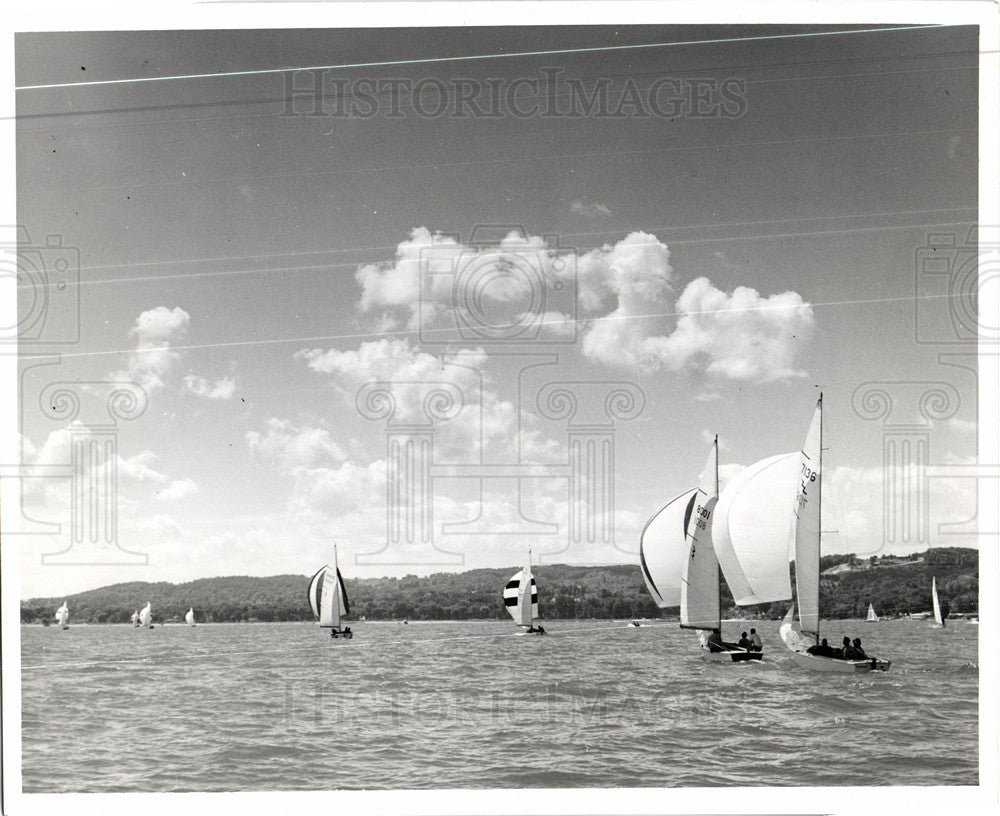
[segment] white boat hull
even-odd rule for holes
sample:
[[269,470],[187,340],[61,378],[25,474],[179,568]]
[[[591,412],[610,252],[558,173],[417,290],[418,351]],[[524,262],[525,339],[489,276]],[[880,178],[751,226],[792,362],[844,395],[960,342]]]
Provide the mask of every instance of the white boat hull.
[[790,650],[792,658],[796,665],[807,670],[828,673],[842,673],[846,674],[865,673],[876,671],[889,671],[891,662],[872,658],[864,660],[847,660],[818,656],[796,651]]
[[734,663],[754,661],[761,661],[763,656],[762,652],[757,652],[740,650],[713,652],[702,646],[702,654],[703,658],[711,662],[728,663]]

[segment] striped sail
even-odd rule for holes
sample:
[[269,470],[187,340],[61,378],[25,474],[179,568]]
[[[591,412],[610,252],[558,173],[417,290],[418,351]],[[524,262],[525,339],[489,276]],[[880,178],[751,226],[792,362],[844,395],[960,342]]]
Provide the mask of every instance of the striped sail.
[[737,605],[749,605],[790,599],[792,595],[789,572],[791,527],[789,519],[796,487],[796,475],[799,469],[798,454],[789,453],[770,457],[747,467],[728,482],[721,494],[713,515],[712,538],[717,558]]
[[349,604],[342,577],[338,568],[325,565],[311,579],[308,591],[309,604],[320,627],[340,629],[341,619],[349,613]]
[[821,539],[822,431],[822,395],[820,395],[801,454],[798,478],[799,483],[793,510],[793,520],[795,540],[795,566],[799,624],[803,633],[814,635],[818,640],[819,628],[819,584]]
[[691,512],[686,514],[686,527],[687,557],[682,578],[680,612],[680,627],[710,630],[721,627],[719,564],[713,547],[711,531],[713,511],[718,500],[718,440],[716,436],[704,469],[699,480],[699,486],[694,498]]
[[936,576],[932,578],[932,591],[933,613],[933,617],[935,622],[940,625],[943,625],[943,620],[936,585]]
[[139,612],[139,622],[141,626],[150,627],[152,622],[151,615],[151,603],[147,602],[144,608]]
[[193,608],[192,606],[185,615],[185,620],[187,624],[191,626],[195,625],[195,622]]
[[505,607],[515,622],[521,625],[530,627],[533,621],[538,619],[538,599],[536,581],[532,575],[529,563],[526,567],[514,575],[507,583],[503,591],[503,596]]
[[682,579],[689,552],[685,545],[685,537],[688,523],[694,510],[697,488],[693,488],[672,499],[649,520],[643,529],[640,540],[640,565],[643,577],[650,595],[660,608],[676,607],[681,604]]
[[64,601],[64,603],[55,613],[55,619],[62,628],[68,628],[68,622],[69,612],[67,602]]

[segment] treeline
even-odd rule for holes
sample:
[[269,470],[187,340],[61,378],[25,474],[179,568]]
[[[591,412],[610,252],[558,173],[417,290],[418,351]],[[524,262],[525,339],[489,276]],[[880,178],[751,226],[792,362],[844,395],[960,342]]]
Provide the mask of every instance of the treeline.
[[[182,584],[130,582],[63,597],[30,599],[21,603],[22,623],[47,622],[64,599],[69,603],[71,622],[128,623],[132,612],[151,602],[155,621],[181,621],[188,608],[193,606],[199,622],[272,621],[304,621],[313,619],[306,598],[308,576],[284,575],[268,577],[234,576],[202,579]],[[822,558],[821,596],[824,618],[861,617],[871,602],[881,616],[926,611],[931,608],[930,581],[935,576],[943,605],[953,613],[978,612],[978,554],[974,549],[935,549],[915,556],[862,559],[846,555]],[[501,589],[516,567],[398,578],[345,579],[353,619],[363,616],[371,620],[506,619]],[[659,610],[649,596],[637,565],[589,566],[547,565],[535,568],[542,618],[601,619],[676,616],[678,610]],[[722,604],[724,617],[781,618],[788,609],[788,601],[738,609],[723,581]]]

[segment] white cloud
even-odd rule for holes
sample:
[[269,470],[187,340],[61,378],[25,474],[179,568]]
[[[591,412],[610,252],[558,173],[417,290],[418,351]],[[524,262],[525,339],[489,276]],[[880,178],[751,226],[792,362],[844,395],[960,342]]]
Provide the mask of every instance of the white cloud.
[[172,309],[162,306],[140,313],[128,335],[137,340],[136,349],[129,353],[124,369],[112,375],[115,379],[123,379],[138,383],[148,393],[161,389],[165,386],[164,378],[181,354],[172,348],[172,344],[183,337],[187,330],[190,320],[189,314],[178,306]]
[[609,218],[612,214],[611,209],[605,205],[597,202],[586,202],[579,200],[575,200],[571,203],[570,210],[572,214],[592,219]]
[[192,374],[187,374],[183,380],[188,391],[200,397],[215,400],[228,400],[234,396],[238,384],[236,378],[224,377],[217,380],[213,383],[202,377]]
[[168,477],[149,466],[158,458],[156,454],[149,450],[144,450],[134,456],[127,458],[118,457],[118,471],[125,476],[140,481],[150,481],[160,483],[167,481]]
[[347,457],[325,427],[307,426],[297,426],[289,421],[271,417],[264,432],[248,431],[245,438],[250,449],[263,455],[278,460],[285,469],[293,472],[301,468],[313,467],[324,462],[342,462]]
[[190,479],[185,478],[171,481],[169,485],[156,491],[155,495],[161,500],[166,501],[175,501],[185,498],[199,491],[197,483]]

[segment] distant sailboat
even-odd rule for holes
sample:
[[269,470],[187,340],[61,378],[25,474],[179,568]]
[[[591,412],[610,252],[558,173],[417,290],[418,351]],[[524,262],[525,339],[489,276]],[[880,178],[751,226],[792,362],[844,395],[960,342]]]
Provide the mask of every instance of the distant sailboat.
[[354,637],[349,626],[342,628],[342,620],[349,612],[349,602],[337,561],[337,548],[334,544],[333,568],[326,564],[312,577],[308,589],[308,601],[320,627],[330,628],[332,638],[343,637],[349,639]]
[[132,614],[130,619],[133,627],[140,627],[140,618],[139,611],[135,610]]
[[823,409],[821,393],[801,453],[798,491],[793,510],[793,530],[795,549],[796,599],[798,603],[798,627],[794,621],[795,603],[791,606],[780,628],[781,638],[790,651],[794,662],[799,666],[813,671],[847,673],[881,670],[888,671],[891,662],[874,659],[847,660],[810,652],[810,648],[819,648],[820,598],[820,572],[822,489],[822,427]]
[[151,607],[151,603],[148,601],[139,614],[139,625],[148,629],[154,628],[152,621]]
[[537,585],[531,571],[531,551],[529,547],[527,565],[508,581],[503,591],[503,596],[505,607],[517,625],[526,627],[526,633],[539,634],[545,634],[544,626],[535,627],[534,622],[539,619]]
[[54,616],[55,619],[62,629],[68,629],[69,612],[67,602],[65,600],[63,604],[57,611]]
[[946,624],[945,620],[942,615],[939,599],[936,587],[936,576],[932,578],[932,590],[933,616],[935,623],[939,626],[944,627]]
[[878,622],[879,618],[874,609],[872,604],[870,602],[866,619],[867,622]]
[[186,623],[190,626],[195,626],[195,620],[194,616],[193,607],[188,610],[188,611],[185,615],[185,619]]

